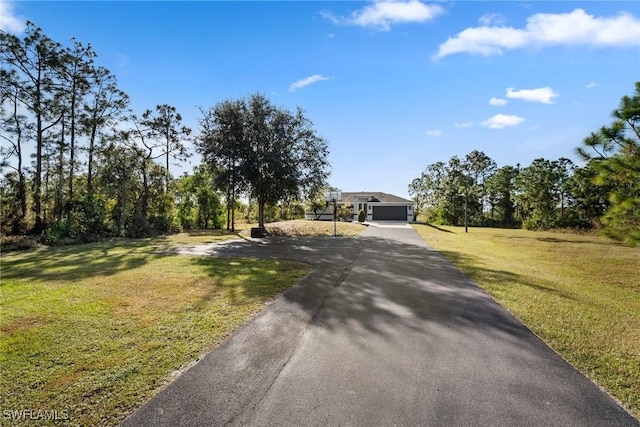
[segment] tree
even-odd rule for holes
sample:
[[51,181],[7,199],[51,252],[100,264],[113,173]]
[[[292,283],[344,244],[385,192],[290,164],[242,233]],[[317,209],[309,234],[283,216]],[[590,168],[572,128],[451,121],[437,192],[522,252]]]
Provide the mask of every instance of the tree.
[[251,96],[247,102],[247,132],[243,152],[245,159],[242,170],[251,192],[252,196],[256,198],[258,205],[258,220],[260,228],[264,226],[264,207],[266,203],[274,204],[283,199],[295,197],[302,199],[326,185],[326,178],[328,174],[328,150],[326,141],[316,134],[311,123],[299,107],[295,114],[274,106],[262,95],[257,94]]
[[[33,124],[28,121],[27,117],[19,112],[20,102],[20,88],[15,81],[15,70],[8,71],[0,69],[0,107],[2,114],[0,114],[0,138],[5,142],[10,144],[7,148],[3,143],[0,149],[1,162],[0,168],[7,167],[14,170],[17,176],[17,182],[15,194],[17,205],[11,208],[13,217],[11,229],[14,234],[23,233],[26,226],[25,219],[27,212],[27,197],[26,178],[23,164],[24,160],[23,146],[33,135]],[[17,159],[15,166],[7,161],[11,158]],[[5,105],[10,110],[7,115],[4,109]],[[4,210],[8,208],[7,204],[3,204]]]
[[515,180],[520,170],[519,165],[517,167],[509,166],[505,166],[499,169],[486,180],[486,187],[488,198],[488,202],[490,206],[491,219],[493,222],[496,213],[501,226],[506,227],[515,225],[516,221],[514,217],[515,211],[513,196],[515,185]]
[[215,185],[226,192],[227,219],[227,230],[235,231],[235,196],[247,188],[240,170],[241,151],[243,144],[246,109],[243,101],[237,101],[224,100],[208,110],[200,109],[203,116],[199,121],[201,128],[200,137],[200,151],[208,163],[218,171],[215,177]]
[[623,96],[617,109],[612,112],[613,122],[610,126],[602,126],[598,132],[591,133],[583,142],[583,147],[577,148],[577,153],[590,162],[597,171],[597,175],[594,180],[597,185],[610,186],[609,199],[611,204],[603,216],[604,232],[614,238],[636,244],[640,241],[640,81],[635,83],[635,93],[631,96]]
[[409,187],[409,192],[416,204],[418,212],[425,217],[426,221],[431,223],[437,221],[438,212],[438,208],[444,201],[444,180],[447,173],[446,164],[442,162],[437,162],[427,166],[419,178],[414,179]]
[[84,104],[82,114],[80,118],[81,132],[88,137],[87,158],[87,199],[92,202],[93,194],[94,159],[99,141],[106,136],[102,134],[104,127],[114,126],[118,118],[127,107],[129,100],[128,96],[117,87],[117,79],[110,71],[103,67],[92,68],[89,78],[90,89]]
[[158,142],[156,147],[160,148],[165,159],[165,192],[169,190],[170,172],[170,159],[172,158],[178,161],[184,161],[190,156],[183,142],[191,133],[191,129],[182,125],[182,116],[177,112],[175,107],[166,104],[156,105],[155,111],[147,110],[143,113],[141,123],[147,129],[147,140],[151,139]]
[[[75,172],[77,168],[76,161],[76,138],[80,108],[82,101],[89,91],[90,87],[89,78],[93,65],[93,59],[97,56],[90,45],[85,45],[72,38],[73,47],[64,49],[60,55],[60,76],[61,86],[60,107],[63,111],[63,116],[68,119],[69,135],[69,161],[68,198],[71,203],[74,199],[74,191],[73,187]],[[64,139],[64,118],[63,123],[62,139]]]
[[137,168],[131,167],[137,163],[139,154],[135,148],[121,144],[116,138],[112,138],[99,153],[97,157],[96,178],[105,198],[104,202],[107,207],[113,226],[113,233],[117,236],[124,236],[127,224],[133,212],[138,193],[140,192],[141,182],[136,172]]
[[195,225],[199,228],[221,228],[220,216],[222,207],[218,193],[214,190],[214,176],[206,163],[195,167],[192,175],[186,174],[178,179],[176,194],[179,200],[177,208],[180,221],[183,228],[188,229]]
[[445,172],[442,184],[442,196],[440,199],[438,207],[438,219],[440,223],[450,225],[460,225],[464,223],[465,213],[477,211],[477,203],[474,196],[475,191],[473,178],[470,176],[469,165],[456,156],[452,156],[445,167]]
[[133,127],[126,131],[120,132],[117,138],[124,142],[127,147],[132,149],[134,154],[133,159],[134,170],[139,170],[141,176],[143,189],[136,206],[135,213],[136,232],[133,234],[144,234],[148,228],[148,221],[149,217],[148,213],[151,194],[150,174],[155,160],[163,155],[155,152],[157,146],[151,138],[151,130],[145,125],[145,121],[140,119],[134,114],[124,119],[131,122]]
[[60,44],[53,41],[31,22],[28,22],[23,40],[13,35],[0,30],[0,41],[2,57],[2,64],[10,67],[3,72],[3,76],[12,75],[11,83],[15,85],[19,102],[35,117],[35,124],[34,129],[36,141],[34,188],[33,192],[35,220],[33,231],[37,233],[45,229],[42,213],[42,184],[44,137],[45,133],[63,119],[59,109],[54,107],[60,92],[55,80],[59,77],[61,59]]
[[548,229],[558,225],[558,207],[562,207],[564,191],[561,184],[568,179],[568,171],[567,166],[571,162],[567,159],[562,158],[555,161],[551,161],[541,158],[533,160],[531,165],[521,170],[515,180],[515,198],[518,214],[525,227],[531,229]]
[[584,229],[593,228],[601,228],[601,218],[610,206],[608,195],[612,190],[611,185],[595,185],[594,182],[597,178],[599,172],[596,165],[597,161],[592,159],[582,168],[576,167],[571,176],[566,182],[564,186],[568,199],[568,212],[567,225]]
[[474,180],[470,189],[474,199],[474,204],[476,208],[477,222],[480,226],[484,224],[484,208],[487,196],[486,185],[487,178],[493,174],[497,167],[495,161],[482,152],[475,150],[465,156],[465,167],[467,174]]
[[[259,226],[264,227],[264,208],[266,204],[274,205],[279,201],[293,198],[304,199],[326,185],[326,178],[328,174],[328,150],[326,141],[317,134],[311,122],[299,107],[295,114],[275,106],[263,95],[255,94],[232,105],[242,119],[242,137],[235,140],[238,164],[237,168],[250,196],[257,201]],[[212,146],[212,139],[209,134],[201,132],[198,145],[206,160],[213,165],[219,164],[225,155]]]

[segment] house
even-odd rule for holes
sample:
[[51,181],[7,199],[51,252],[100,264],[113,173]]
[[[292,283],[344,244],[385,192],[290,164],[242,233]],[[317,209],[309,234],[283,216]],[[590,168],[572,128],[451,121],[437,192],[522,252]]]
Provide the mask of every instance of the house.
[[387,220],[414,221],[414,202],[405,198],[382,192],[342,192],[342,201],[337,203],[337,205],[353,209],[353,217],[356,221],[358,213],[362,208],[366,214],[366,221],[372,221]]

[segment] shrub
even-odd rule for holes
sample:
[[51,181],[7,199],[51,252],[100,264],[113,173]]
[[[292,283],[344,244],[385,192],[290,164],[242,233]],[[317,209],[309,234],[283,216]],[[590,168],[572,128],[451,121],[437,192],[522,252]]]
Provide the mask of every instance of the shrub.
[[1,235],[0,240],[1,252],[8,252],[22,250],[27,250],[36,248],[38,245],[37,239],[33,236],[19,235],[13,235],[9,236],[5,235]]
[[360,222],[364,222],[366,218],[366,214],[364,210],[360,209],[358,213],[358,221]]

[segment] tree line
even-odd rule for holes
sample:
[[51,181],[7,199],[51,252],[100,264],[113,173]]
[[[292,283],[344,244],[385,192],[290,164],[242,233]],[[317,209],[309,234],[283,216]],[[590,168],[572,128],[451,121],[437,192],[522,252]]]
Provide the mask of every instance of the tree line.
[[[74,39],[67,45],[54,41],[29,21],[22,37],[0,31],[0,137],[2,141],[0,169],[1,233],[5,235],[32,234],[49,243],[68,241],[89,241],[104,237],[137,237],[170,232],[192,227],[222,227],[224,211],[234,209],[241,194],[256,201],[261,225],[273,205],[283,202],[282,212],[297,199],[327,183],[327,143],[316,134],[312,124],[300,109],[293,113],[273,105],[260,94],[236,101],[224,101],[209,109],[201,108],[200,130],[195,133],[183,123],[181,114],[170,104],[161,104],[137,114],[129,108],[130,97],[119,87],[116,75],[96,63],[98,55],[91,46]],[[206,162],[195,167],[193,173],[174,178],[172,168],[192,155],[188,148],[192,141],[203,155]]]
[[632,243],[640,242],[640,82],[636,82],[634,95],[622,97],[619,107],[613,111],[613,123],[592,132],[575,151],[586,162],[581,166],[566,158],[551,160],[537,158],[526,168],[520,165],[497,167],[496,162],[482,152],[474,150],[463,158],[453,157],[446,163],[438,162],[428,165],[420,177],[414,179],[409,186],[409,192],[415,202],[421,219],[431,223],[450,225],[462,225],[466,222],[472,226],[524,227],[530,229],[568,228],[583,229],[602,229],[605,235]]

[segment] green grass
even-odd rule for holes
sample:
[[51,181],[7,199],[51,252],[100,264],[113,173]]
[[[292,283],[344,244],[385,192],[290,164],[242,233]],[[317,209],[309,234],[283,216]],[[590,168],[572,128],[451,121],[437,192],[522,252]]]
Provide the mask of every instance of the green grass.
[[28,252],[3,254],[1,262],[0,309],[0,393],[2,410],[64,410],[73,425],[114,425],[153,395],[176,374],[213,347],[263,309],[265,303],[284,291],[310,271],[308,265],[287,261],[190,257],[162,254],[161,249],[185,243],[201,243],[212,236],[192,235],[133,241],[124,241],[42,249]]
[[636,416],[640,416],[640,248],[626,246],[597,236],[555,232],[474,228],[465,233],[463,228],[414,225],[424,239],[476,282],[501,304],[519,318],[563,357],[585,374],[608,391]]

